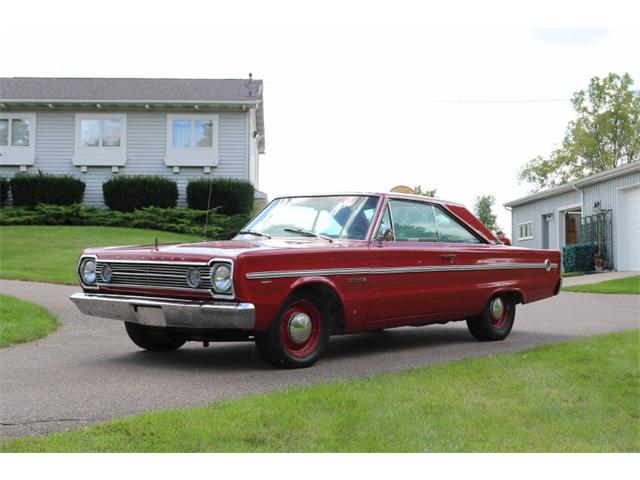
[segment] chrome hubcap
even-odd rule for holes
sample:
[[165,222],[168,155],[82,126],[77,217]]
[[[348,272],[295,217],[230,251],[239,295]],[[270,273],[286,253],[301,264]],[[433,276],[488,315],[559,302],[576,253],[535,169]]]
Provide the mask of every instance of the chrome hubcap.
[[501,298],[497,297],[492,300],[491,307],[491,314],[494,319],[499,319],[503,316],[504,310],[504,304]]
[[288,330],[289,336],[293,342],[300,344],[304,343],[310,338],[312,330],[312,322],[310,316],[305,313],[300,312],[295,314],[289,319],[288,326]]

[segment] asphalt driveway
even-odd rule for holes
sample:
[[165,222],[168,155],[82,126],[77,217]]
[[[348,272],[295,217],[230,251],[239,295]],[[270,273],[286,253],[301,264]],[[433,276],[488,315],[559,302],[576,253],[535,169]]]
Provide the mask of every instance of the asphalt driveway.
[[157,354],[141,351],[128,338],[121,322],[83,316],[67,298],[79,288],[39,283],[0,280],[1,292],[43,305],[59,316],[63,324],[60,330],[46,338],[32,343],[0,349],[0,436],[7,437],[37,434],[71,429],[104,420],[154,409],[204,405],[214,401],[298,385],[358,377],[378,372],[389,372],[464,358],[519,350],[541,344],[640,327],[640,296],[563,293],[551,299],[519,307],[514,328],[510,336],[504,342],[480,343],[471,338],[464,322],[418,328],[401,328],[380,333],[333,337],[325,357],[313,368],[291,371],[273,369],[261,362],[252,343],[213,344],[206,349],[200,344],[190,343],[176,352]]

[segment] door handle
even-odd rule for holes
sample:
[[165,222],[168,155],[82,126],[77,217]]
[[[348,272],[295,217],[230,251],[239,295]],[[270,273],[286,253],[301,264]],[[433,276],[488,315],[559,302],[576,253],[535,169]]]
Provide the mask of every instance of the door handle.
[[456,256],[455,254],[443,254],[442,253],[441,258],[447,260],[451,263],[455,260]]

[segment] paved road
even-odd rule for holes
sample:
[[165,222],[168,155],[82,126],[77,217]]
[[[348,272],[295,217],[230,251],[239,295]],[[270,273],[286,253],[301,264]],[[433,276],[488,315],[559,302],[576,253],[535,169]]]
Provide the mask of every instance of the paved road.
[[108,419],[148,410],[172,407],[205,405],[213,401],[298,385],[358,377],[382,371],[396,371],[415,366],[434,364],[462,358],[514,351],[529,347],[607,332],[624,330],[640,326],[640,296],[566,293],[551,299],[519,307],[515,328],[506,341],[493,343],[477,343],[468,334],[464,323],[395,329],[379,334],[363,334],[332,338],[326,356],[313,368],[293,371],[271,369],[263,364],[251,343],[213,344],[207,349],[192,343],[173,353],[154,354],[137,349],[127,337],[122,322],[87,317],[77,311],[67,297],[78,288],[37,283],[0,280],[0,291],[44,305],[59,316],[64,325],[61,329],[43,340],[0,350],[0,436],[11,437],[66,430]]

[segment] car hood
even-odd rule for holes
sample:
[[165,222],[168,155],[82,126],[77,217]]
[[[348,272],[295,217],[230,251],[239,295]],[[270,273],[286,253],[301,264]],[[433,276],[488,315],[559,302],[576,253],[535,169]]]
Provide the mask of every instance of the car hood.
[[364,243],[360,242],[338,240],[331,243],[321,239],[267,239],[254,241],[233,240],[223,241],[211,241],[192,243],[166,244],[156,246],[150,245],[106,247],[85,249],[83,255],[94,255],[101,260],[160,261],[191,262],[206,262],[214,258],[236,258],[243,253],[264,251],[300,249],[329,249],[347,247]]

